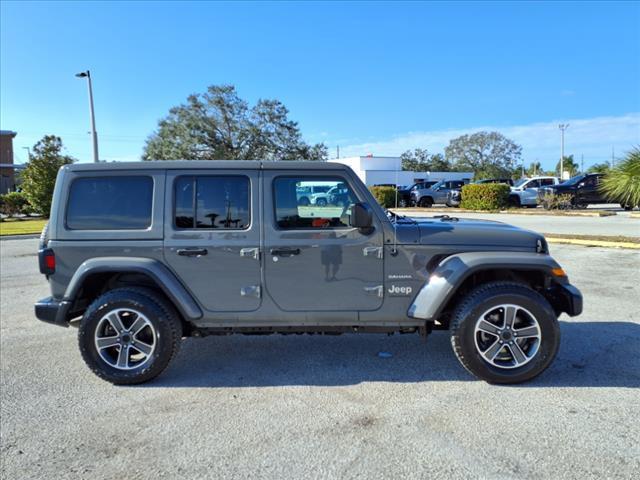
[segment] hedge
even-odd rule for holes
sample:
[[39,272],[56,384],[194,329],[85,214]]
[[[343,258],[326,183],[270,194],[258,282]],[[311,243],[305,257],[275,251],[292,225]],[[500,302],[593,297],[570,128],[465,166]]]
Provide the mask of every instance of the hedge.
[[395,207],[396,197],[396,190],[394,187],[384,186],[374,186],[369,188],[370,190],[377,201],[382,207],[387,208],[391,208]]
[[0,213],[1,213],[10,217],[20,214],[27,214],[31,213],[32,209],[24,193],[20,192],[10,192],[0,196]]
[[461,208],[476,210],[498,210],[506,207],[508,198],[510,191],[510,187],[505,184],[470,184],[462,187],[462,195]]

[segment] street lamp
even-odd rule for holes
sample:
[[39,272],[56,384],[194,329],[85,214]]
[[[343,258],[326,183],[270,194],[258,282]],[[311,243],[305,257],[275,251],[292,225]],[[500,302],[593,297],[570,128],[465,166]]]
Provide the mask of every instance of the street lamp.
[[87,78],[88,83],[89,101],[90,112],[92,141],[93,145],[93,154],[94,164],[99,162],[97,133],[96,131],[93,98],[91,77],[89,70],[83,72],[77,73],[75,76],[79,78]]
[[563,170],[564,148],[564,134],[565,130],[569,127],[569,124],[559,124],[559,128],[561,131],[561,149],[560,170],[560,179],[562,182],[563,178]]

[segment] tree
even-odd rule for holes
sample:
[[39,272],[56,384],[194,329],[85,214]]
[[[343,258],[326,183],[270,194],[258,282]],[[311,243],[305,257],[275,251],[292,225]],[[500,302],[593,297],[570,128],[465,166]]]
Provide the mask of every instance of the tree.
[[526,169],[526,174],[531,177],[543,174],[542,166],[540,162],[536,161],[531,163],[528,169]]
[[515,166],[520,164],[521,147],[498,132],[479,132],[471,135],[463,135],[450,141],[445,150],[446,159],[459,171],[473,171],[477,178],[493,178],[511,176]]
[[614,167],[609,173],[604,176],[600,187],[605,194],[613,201],[620,202],[623,207],[632,208],[636,206],[640,206],[640,148],[636,147],[626,155],[624,160]]
[[308,145],[303,141],[297,123],[288,119],[288,109],[278,100],[260,100],[252,107],[238,96],[234,86],[222,86],[210,86],[205,93],[189,95],[186,104],[171,108],[168,115],[159,121],[158,128],[147,140],[142,156],[143,160],[192,159],[209,160],[232,159],[291,160],[301,159],[310,160],[322,160],[327,158],[328,154],[325,144]]
[[[563,170],[569,173],[569,177],[573,177],[577,174],[579,170],[579,166],[574,160],[573,155],[563,157]],[[555,170],[555,174],[562,178],[560,170],[560,163],[558,160]]]
[[587,173],[607,173],[609,172],[611,168],[609,163],[608,162],[605,162],[601,163],[597,163],[591,166],[587,169]]
[[401,154],[402,170],[409,171],[423,172],[432,171],[437,172],[446,171],[450,171],[451,167],[450,163],[446,161],[443,155],[439,153],[435,154],[431,154],[425,149],[416,148],[412,151],[408,150]]
[[57,173],[62,166],[73,163],[74,158],[62,154],[63,146],[61,138],[54,135],[46,135],[33,146],[29,162],[21,174],[22,182],[22,190],[36,213],[49,217],[51,204]]
[[24,192],[9,192],[0,196],[0,212],[8,217],[12,217],[18,214],[26,214],[30,213],[30,206]]

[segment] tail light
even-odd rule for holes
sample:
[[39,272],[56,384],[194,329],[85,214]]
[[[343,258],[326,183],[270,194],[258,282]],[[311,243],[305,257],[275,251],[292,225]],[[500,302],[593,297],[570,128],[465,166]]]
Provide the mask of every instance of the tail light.
[[44,248],[39,251],[39,267],[41,273],[47,275],[51,275],[55,273],[56,263],[55,253],[52,249],[48,248]]

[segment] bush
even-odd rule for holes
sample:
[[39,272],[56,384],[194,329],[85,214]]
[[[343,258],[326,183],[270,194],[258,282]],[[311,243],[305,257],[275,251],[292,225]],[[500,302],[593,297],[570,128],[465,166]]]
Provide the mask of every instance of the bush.
[[369,188],[370,190],[377,201],[382,207],[387,208],[391,208],[395,207],[396,197],[396,190],[394,187],[384,186],[374,186]]
[[23,192],[10,192],[6,194],[0,195],[0,213],[1,213],[10,217],[20,214],[29,214],[32,210],[26,197]]
[[618,202],[624,207],[629,207],[640,206],[640,148],[635,148],[626,155],[625,159],[614,168],[607,173],[603,179],[600,187],[603,192],[611,201]]
[[547,210],[564,210],[573,208],[573,201],[572,203],[573,196],[570,194],[558,194],[548,193],[543,196],[542,201],[543,208]]
[[510,192],[510,187],[505,184],[471,184],[462,186],[462,195],[461,208],[476,210],[498,210],[506,207],[508,196]]

